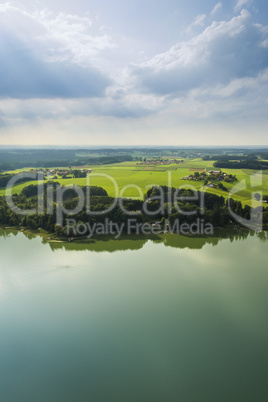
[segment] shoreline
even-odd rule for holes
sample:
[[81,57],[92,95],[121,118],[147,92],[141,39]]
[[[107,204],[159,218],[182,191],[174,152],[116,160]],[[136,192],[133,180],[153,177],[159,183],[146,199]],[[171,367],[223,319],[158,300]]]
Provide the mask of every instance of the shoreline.
[[197,235],[190,234],[186,235],[181,233],[174,233],[167,231],[157,234],[153,234],[145,235],[132,233],[132,234],[123,233],[118,239],[112,234],[96,235],[89,238],[88,236],[66,237],[58,237],[53,233],[49,232],[42,228],[34,229],[24,227],[14,226],[6,226],[0,223],[0,229],[7,231],[15,232],[37,237],[38,236],[42,238],[49,243],[68,243],[66,244],[75,243],[73,244],[80,243],[89,244],[93,242],[113,240],[132,240],[134,241],[140,239],[155,239],[163,239],[167,235],[172,235],[195,239],[200,238],[208,238],[219,237],[226,238],[226,234],[229,230],[233,234],[240,232],[252,232],[256,233],[263,232],[267,232],[268,229],[256,230],[246,228],[238,225],[234,225],[226,227],[215,227],[215,232],[210,235],[201,234]]

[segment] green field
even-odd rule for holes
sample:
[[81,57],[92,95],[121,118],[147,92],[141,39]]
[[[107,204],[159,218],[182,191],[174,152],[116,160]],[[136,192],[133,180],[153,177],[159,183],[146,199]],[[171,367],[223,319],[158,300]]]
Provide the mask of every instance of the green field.
[[[142,198],[148,188],[154,185],[166,185],[176,187],[186,187],[199,189],[228,197],[228,193],[219,189],[215,189],[203,188],[203,182],[182,180],[183,177],[194,173],[191,169],[205,169],[212,170],[214,161],[204,161],[200,158],[197,159],[186,159],[183,163],[163,166],[164,165],[156,166],[140,165],[139,162],[125,162],[114,165],[109,165],[87,166],[87,167],[95,170],[85,178],[57,179],[56,181],[65,186],[69,186],[73,184],[80,186],[84,186],[88,184],[103,187],[107,191],[110,196],[132,197]],[[249,186],[251,175],[256,172],[252,170],[228,169],[224,169],[225,173],[236,175],[239,182],[246,181],[247,187],[232,196],[235,199],[241,200],[242,204],[250,204],[251,200],[252,189]],[[263,194],[268,194],[268,171],[264,171],[262,178],[262,183],[253,189],[254,193],[262,190]],[[34,182],[25,182],[14,187],[13,192],[19,194],[23,188]],[[238,184],[237,183],[223,183],[230,190]],[[11,173],[16,173],[29,170],[29,167],[18,171],[8,172]],[[0,195],[5,195],[5,190],[3,187],[0,191]]]

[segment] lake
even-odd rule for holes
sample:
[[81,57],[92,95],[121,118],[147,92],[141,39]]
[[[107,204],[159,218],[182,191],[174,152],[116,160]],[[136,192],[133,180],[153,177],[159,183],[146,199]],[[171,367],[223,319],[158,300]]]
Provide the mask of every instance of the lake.
[[0,229],[0,400],[4,402],[87,402],[159,402],[263,402],[268,400],[267,376],[268,372],[268,241],[267,234],[242,231],[238,233],[222,231],[215,238],[190,238],[168,234],[160,238],[126,238],[119,240],[105,239],[87,243],[49,243],[41,237],[14,231]]

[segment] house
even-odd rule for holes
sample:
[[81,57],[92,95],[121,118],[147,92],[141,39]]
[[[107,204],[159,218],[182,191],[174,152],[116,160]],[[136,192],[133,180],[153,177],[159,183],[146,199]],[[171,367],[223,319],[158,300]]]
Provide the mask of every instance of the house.
[[207,184],[207,187],[212,188],[216,188],[218,187],[214,184],[210,182],[210,183]]
[[57,174],[63,176],[67,175],[68,173],[68,171],[58,171]]
[[211,174],[216,175],[221,173],[221,169],[220,171],[215,171],[211,170],[207,173]]

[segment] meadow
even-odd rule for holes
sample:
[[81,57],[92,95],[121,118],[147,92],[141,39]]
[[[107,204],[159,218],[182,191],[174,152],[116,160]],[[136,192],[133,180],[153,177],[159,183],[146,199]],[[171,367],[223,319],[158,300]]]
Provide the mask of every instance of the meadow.
[[[204,187],[204,182],[183,180],[182,178],[194,173],[193,169],[202,169],[211,170],[215,169],[213,166],[214,161],[204,161],[200,158],[186,159],[181,164],[161,165],[141,165],[140,162],[126,162],[110,165],[84,166],[88,168],[95,170],[85,178],[70,178],[66,179],[58,178],[55,180],[64,186],[69,186],[74,184],[78,186],[92,185],[103,187],[110,196],[114,196],[138,198],[142,198],[148,189],[154,185],[166,185],[176,187],[186,187],[198,189],[224,196],[226,198],[229,196],[228,192],[218,189]],[[223,169],[228,174],[236,175],[238,182],[232,183],[224,183],[224,186],[230,191],[239,181],[241,185],[245,184],[241,190],[232,195],[232,198],[241,201],[243,205],[251,203],[252,192],[263,192],[263,194],[268,194],[268,171],[263,171],[261,175],[255,176],[258,180],[262,179],[259,184],[255,179],[252,183],[254,187],[250,186],[252,175],[257,172],[253,170],[229,169]],[[14,186],[13,193],[19,194],[23,188],[35,182],[25,182]],[[7,173],[18,173],[23,171],[27,171],[31,168],[26,168]],[[5,187],[0,190],[0,195],[5,195]]]

